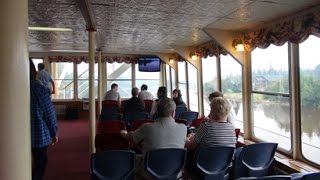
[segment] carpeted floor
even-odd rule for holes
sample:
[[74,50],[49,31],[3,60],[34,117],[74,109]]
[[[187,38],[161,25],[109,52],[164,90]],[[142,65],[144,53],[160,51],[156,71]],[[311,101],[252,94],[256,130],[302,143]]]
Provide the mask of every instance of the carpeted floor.
[[80,119],[78,120],[59,120],[59,129],[58,134],[59,138],[59,142],[55,145],[48,148],[48,154],[49,158],[45,176],[44,180],[90,180],[90,158],[89,151],[88,124],[87,119]]

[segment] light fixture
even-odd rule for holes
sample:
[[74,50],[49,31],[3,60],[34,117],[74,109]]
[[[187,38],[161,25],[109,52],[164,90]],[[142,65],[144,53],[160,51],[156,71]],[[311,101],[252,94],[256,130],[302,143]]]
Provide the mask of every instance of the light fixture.
[[190,55],[189,55],[192,60],[195,61],[197,60],[199,55],[195,52],[191,52]]
[[236,51],[245,51],[244,45],[241,39],[236,39],[235,40],[234,39],[232,43],[233,49],[234,47]]
[[29,27],[27,28],[31,31],[55,31],[66,32],[70,32],[73,30],[70,28],[61,28],[45,27]]
[[173,64],[174,63],[174,59],[173,58],[169,58],[169,63]]

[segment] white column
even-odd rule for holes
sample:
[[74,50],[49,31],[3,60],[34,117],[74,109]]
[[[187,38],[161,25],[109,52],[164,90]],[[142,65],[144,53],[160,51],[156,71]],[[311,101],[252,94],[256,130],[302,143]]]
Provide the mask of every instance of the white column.
[[95,93],[94,78],[94,74],[95,54],[95,31],[91,30],[89,30],[89,144],[89,150],[90,154],[94,153],[95,151],[95,137],[96,131],[95,133],[96,127],[96,122],[95,103]]
[[98,52],[98,80],[99,78],[98,83],[98,113],[100,114],[102,107],[102,101],[103,97],[101,96],[103,96],[102,91],[103,93],[102,89],[103,91],[102,87],[103,87],[102,81],[103,83],[102,78],[102,67],[101,58],[102,52],[100,49]]
[[0,22],[1,26],[0,31],[0,52],[1,56],[0,67],[0,82],[1,86],[0,91],[0,117],[0,140],[1,144],[0,151],[0,179],[7,180],[16,180],[20,179],[27,180],[31,180],[31,153],[30,120],[30,85],[29,72],[28,49],[28,28],[27,30],[28,22],[27,0],[5,0],[1,2],[0,11]]

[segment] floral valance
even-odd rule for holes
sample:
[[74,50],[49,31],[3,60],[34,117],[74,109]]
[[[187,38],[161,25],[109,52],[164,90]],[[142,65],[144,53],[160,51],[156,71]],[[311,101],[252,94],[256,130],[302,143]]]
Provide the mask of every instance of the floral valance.
[[300,43],[307,39],[310,34],[320,37],[320,8],[318,7],[302,14],[295,15],[291,17],[286,18],[286,19],[273,24],[270,26],[265,27],[256,31],[249,32],[244,34],[243,40],[246,47],[252,50],[257,47],[263,48],[267,48],[270,44],[274,44],[280,46],[287,42],[296,43]]
[[172,56],[175,61],[181,62],[186,61],[183,57],[176,53],[175,52]]
[[210,42],[200,45],[196,47],[196,51],[197,55],[201,56],[202,57],[207,58],[208,56],[212,57],[213,56],[217,56],[222,55],[220,54],[226,55],[228,54],[226,50],[219,45],[214,41],[210,41]]
[[[85,56],[49,56],[48,58],[50,63],[53,62],[73,62],[79,64],[82,62],[84,62],[88,63],[89,61],[89,57]],[[112,63],[116,62],[119,63],[128,63],[126,64],[133,63],[137,63],[138,59],[138,57],[134,56],[104,56],[101,58],[101,62],[105,62]],[[95,61],[97,64],[98,59],[99,58],[95,57]]]

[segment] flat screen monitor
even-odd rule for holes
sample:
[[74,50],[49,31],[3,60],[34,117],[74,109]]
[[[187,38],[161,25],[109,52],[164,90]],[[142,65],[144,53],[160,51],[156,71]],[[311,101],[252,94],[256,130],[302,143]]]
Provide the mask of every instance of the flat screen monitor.
[[138,65],[138,67],[139,71],[144,72],[160,72],[160,62],[161,62],[160,58],[156,57],[140,57],[138,60],[139,67]]

